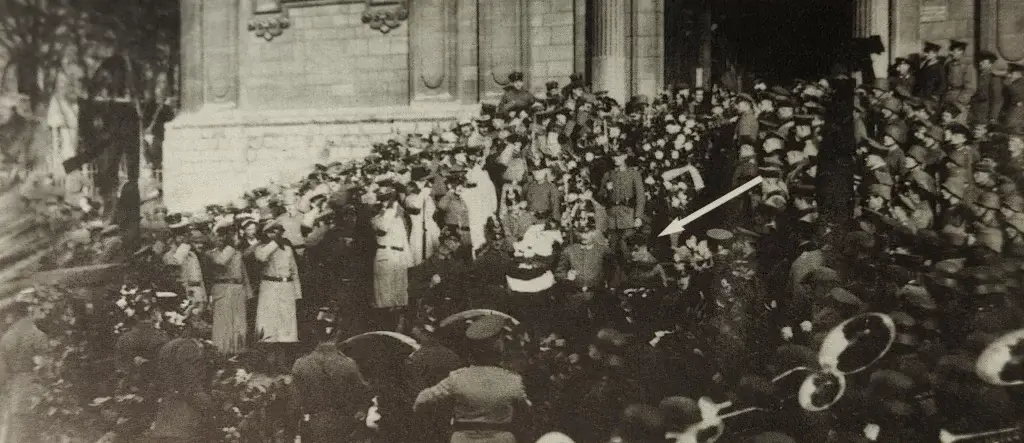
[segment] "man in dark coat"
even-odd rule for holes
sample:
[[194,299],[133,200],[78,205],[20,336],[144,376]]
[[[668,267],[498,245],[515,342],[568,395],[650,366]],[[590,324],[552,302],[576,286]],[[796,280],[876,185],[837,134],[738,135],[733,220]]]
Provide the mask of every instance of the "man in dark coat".
[[335,341],[335,330],[333,322],[317,321],[316,334],[319,343],[311,352],[296,360],[292,368],[296,398],[303,415],[302,440],[316,443],[327,442],[343,442],[350,441],[349,437],[358,427],[365,407],[369,405],[370,393],[355,362],[341,352]]
[[[442,345],[434,335],[435,325],[431,320],[428,323],[414,328],[413,335],[422,346],[408,357],[407,362],[408,378],[412,395],[416,395],[423,390],[435,385],[448,376],[451,372],[463,367],[462,359],[453,351]],[[451,416],[451,410],[442,408],[438,410],[421,411],[417,412],[419,420],[418,427],[418,441],[425,443],[442,443],[447,441],[450,430],[448,422]]]
[[997,59],[996,55],[987,51],[982,51],[977,55],[978,62],[977,89],[971,101],[970,108],[970,124],[985,124],[995,122],[998,118],[1004,102],[1003,89],[1003,79],[993,73],[992,68],[994,63]]
[[952,40],[949,46],[949,52],[950,56],[945,65],[945,92],[943,100],[946,103],[951,103],[965,106],[969,104],[977,88],[977,75],[973,66],[963,59],[966,48],[966,42]]
[[924,59],[917,71],[915,83],[916,89],[915,94],[925,99],[937,100],[940,93],[944,91],[944,66],[938,55],[939,46],[930,42],[926,42],[924,46]]
[[529,109],[536,99],[530,92],[525,89],[524,75],[520,72],[512,72],[508,77],[509,85],[505,90],[504,94],[498,105],[498,112],[503,114],[512,111],[516,111],[525,109]]
[[1017,132],[1024,131],[1024,64],[1016,63],[1010,63],[1005,86],[1006,101],[1005,108],[1003,112],[1003,124],[1008,132]]

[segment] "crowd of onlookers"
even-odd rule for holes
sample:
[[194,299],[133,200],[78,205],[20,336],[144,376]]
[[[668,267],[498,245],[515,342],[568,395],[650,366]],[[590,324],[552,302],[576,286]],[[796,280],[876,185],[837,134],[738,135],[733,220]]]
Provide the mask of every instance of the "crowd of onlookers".
[[[171,318],[156,303],[123,295],[122,359],[155,359],[152,381],[160,398],[150,435],[162,441],[204,441],[204,415],[218,406],[201,400],[202,347],[190,339],[198,331],[226,355],[260,353],[265,372],[291,372],[293,388],[275,431],[313,441],[349,441],[369,423],[374,441],[531,441],[551,430],[541,441],[705,441],[717,431],[708,406],[730,401],[722,413],[755,405],[758,410],[725,420],[721,441],[787,442],[936,441],[941,429],[960,434],[1015,427],[1024,413],[1020,387],[998,385],[1021,381],[1020,345],[983,353],[996,339],[1024,326],[1019,289],[1024,272],[1024,198],[1020,192],[1024,162],[1023,66],[1010,63],[1004,78],[986,52],[967,64],[962,43],[952,41],[947,62],[930,43],[917,70],[899,58],[886,85],[861,85],[855,91],[855,217],[846,225],[822,225],[818,157],[839,152],[826,111],[837,103],[837,78],[770,87],[758,81],[745,93],[680,85],[654,97],[637,96],[622,104],[590,89],[579,75],[564,86],[551,82],[542,96],[527,93],[520,73],[511,74],[509,90],[497,105],[484,105],[480,117],[436,132],[380,143],[366,160],[318,165],[299,183],[258,188],[236,203],[209,206],[204,214],[146,212],[144,248],[108,245],[136,266],[162,270],[161,281],[133,282],[181,295]],[[758,175],[762,184],[673,235],[656,235],[673,220]],[[153,340],[163,322],[190,315],[211,328]],[[835,347],[828,333],[856,324],[847,353]],[[116,240],[118,227],[95,222],[80,230]],[[391,332],[361,337],[369,351],[344,340],[373,329]],[[838,369],[817,370],[838,353]],[[95,213],[86,200],[74,214]]]

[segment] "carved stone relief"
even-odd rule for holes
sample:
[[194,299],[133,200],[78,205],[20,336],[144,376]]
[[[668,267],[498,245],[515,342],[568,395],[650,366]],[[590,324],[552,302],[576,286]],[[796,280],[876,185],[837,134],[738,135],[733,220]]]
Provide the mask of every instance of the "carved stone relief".
[[457,40],[456,5],[455,0],[417,0],[413,5],[409,39],[411,46],[411,53],[412,62],[411,71],[414,100],[453,100],[456,94],[457,80]]

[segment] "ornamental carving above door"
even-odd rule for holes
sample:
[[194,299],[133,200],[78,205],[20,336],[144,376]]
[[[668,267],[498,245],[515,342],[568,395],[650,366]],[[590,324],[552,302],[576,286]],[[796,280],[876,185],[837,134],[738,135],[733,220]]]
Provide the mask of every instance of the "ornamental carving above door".
[[249,24],[249,30],[270,41],[291,25],[288,16],[288,9],[329,5],[358,3],[366,5],[360,20],[371,28],[386,33],[399,26],[408,18],[408,0],[252,0],[253,17]]

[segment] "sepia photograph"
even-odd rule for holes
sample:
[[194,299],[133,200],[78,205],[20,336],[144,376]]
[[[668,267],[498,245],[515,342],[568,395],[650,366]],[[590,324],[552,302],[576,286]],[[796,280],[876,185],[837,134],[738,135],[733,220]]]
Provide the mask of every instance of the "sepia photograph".
[[1024,443],[1024,0],[0,0],[0,443]]

